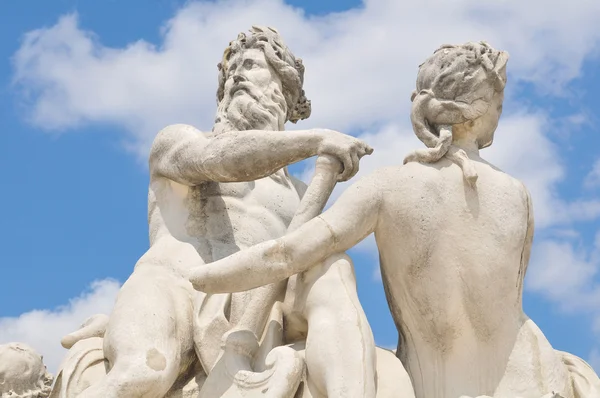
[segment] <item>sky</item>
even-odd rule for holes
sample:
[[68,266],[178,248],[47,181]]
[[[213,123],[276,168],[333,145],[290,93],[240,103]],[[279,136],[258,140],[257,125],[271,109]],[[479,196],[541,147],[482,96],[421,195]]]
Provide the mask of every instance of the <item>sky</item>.
[[[409,120],[410,100],[418,66],[442,44],[484,40],[510,54],[504,111],[493,145],[480,155],[525,183],[532,194],[536,223],[534,247],[525,285],[524,307],[555,348],[581,356],[600,371],[600,107],[600,28],[600,3],[596,0],[571,0],[567,9],[563,1],[547,0],[481,2],[476,0],[404,0],[327,1],[237,0],[225,1],[115,0],[0,1],[0,167],[3,176],[0,194],[0,265],[2,269],[0,296],[0,342],[25,341],[42,354],[50,371],[55,372],[64,354],[59,338],[76,329],[89,315],[110,312],[119,288],[148,246],[147,211],[147,152],[156,133],[167,124],[188,123],[209,132],[216,109],[217,64],[227,43],[254,24],[277,27],[294,54],[304,59],[306,92],[313,105],[312,117],[286,129],[330,128],[360,137],[375,148],[374,154],[364,159],[357,179],[384,165],[399,164],[410,150],[423,146],[413,135]],[[357,270],[359,295],[379,346],[393,347],[398,339],[383,292],[375,245],[372,236],[350,251]],[[292,173],[309,180],[314,159],[291,166]],[[331,198],[332,202],[349,184],[339,184]]]

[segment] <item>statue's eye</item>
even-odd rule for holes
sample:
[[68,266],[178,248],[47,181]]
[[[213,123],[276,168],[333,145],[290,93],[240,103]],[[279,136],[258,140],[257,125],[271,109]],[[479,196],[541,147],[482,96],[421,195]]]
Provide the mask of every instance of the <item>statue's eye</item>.
[[245,69],[251,69],[255,64],[253,60],[251,59],[245,59],[243,65]]
[[235,71],[237,68],[237,64],[233,63],[235,64],[231,64],[228,71],[228,75],[232,75]]

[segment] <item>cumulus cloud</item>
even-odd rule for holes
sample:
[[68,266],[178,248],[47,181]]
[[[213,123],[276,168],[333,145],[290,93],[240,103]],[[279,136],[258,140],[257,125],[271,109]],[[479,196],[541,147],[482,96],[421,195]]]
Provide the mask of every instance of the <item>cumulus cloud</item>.
[[[578,236],[571,235],[566,241],[554,238],[546,239],[535,244],[526,282],[526,289],[544,297],[552,303],[560,310],[573,314],[574,313],[584,314],[591,317],[592,328],[596,335],[600,338],[600,283],[598,283],[598,275],[600,271],[600,231],[597,232],[592,248],[586,247]],[[597,346],[591,353],[589,359],[590,363],[596,370],[600,370],[600,358]]]
[[584,181],[584,186],[588,189],[592,189],[600,187],[600,159],[598,160],[597,160],[593,166],[591,171],[589,172]]
[[126,129],[135,149],[144,157],[152,138],[162,126],[176,122],[188,122],[210,130],[215,109],[216,67],[226,43],[251,24],[265,24],[278,27],[292,49],[304,58],[307,69],[306,91],[313,100],[314,114],[306,126],[324,126],[346,130],[406,118],[417,65],[442,43],[484,39],[512,54],[509,69],[514,82],[527,81],[535,83],[535,87],[556,92],[578,74],[583,60],[596,50],[600,36],[595,23],[600,17],[600,2],[575,1],[567,11],[542,0],[526,2],[512,1],[485,3],[476,0],[413,2],[400,2],[388,0],[366,0],[362,8],[312,18],[278,0],[230,0],[218,2],[193,2],[184,7],[162,27],[162,43],[156,45],[140,40],[122,48],[107,48],[95,34],[80,27],[76,14],[64,16],[53,26],[26,33],[20,48],[13,58],[15,70],[14,81],[23,91],[31,107],[31,122],[48,129],[72,129],[88,122],[107,122]]
[[599,253],[600,247],[596,246],[590,252],[579,240],[571,241],[564,241],[550,239],[538,242],[535,247],[533,253],[533,260],[529,270],[529,277],[527,287],[532,291],[538,292],[554,302],[564,310],[584,310],[596,312],[600,315],[600,286],[595,281],[595,277],[598,273],[600,257]]
[[79,296],[70,300],[68,304],[52,310],[34,310],[24,313],[17,317],[6,317],[0,318],[0,344],[11,342],[21,342],[29,344],[44,357],[44,361],[50,372],[55,374],[66,351],[60,344],[61,338],[67,334],[78,329],[84,320],[93,315],[101,313],[107,314],[111,312],[120,284],[112,278],[93,282],[88,289]]

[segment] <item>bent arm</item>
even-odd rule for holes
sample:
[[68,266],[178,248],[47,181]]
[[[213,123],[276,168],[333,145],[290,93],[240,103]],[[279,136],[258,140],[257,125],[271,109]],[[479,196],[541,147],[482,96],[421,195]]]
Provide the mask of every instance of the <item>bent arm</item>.
[[192,270],[190,279],[195,289],[209,293],[219,293],[244,291],[283,280],[295,274],[308,270],[333,254],[345,251],[354,246],[375,230],[377,222],[382,193],[373,177],[368,177],[359,181],[345,191],[332,207],[321,215],[304,224],[296,230],[278,239],[264,242],[215,262],[198,266]]
[[235,131],[223,133],[213,138],[209,139],[200,131],[189,125],[171,125],[159,132],[152,145],[149,161],[151,175],[164,177],[185,185],[196,185],[204,181],[231,182],[249,181],[263,178],[290,164],[316,155],[322,138],[317,132],[306,130],[290,132],[253,130],[249,131]]

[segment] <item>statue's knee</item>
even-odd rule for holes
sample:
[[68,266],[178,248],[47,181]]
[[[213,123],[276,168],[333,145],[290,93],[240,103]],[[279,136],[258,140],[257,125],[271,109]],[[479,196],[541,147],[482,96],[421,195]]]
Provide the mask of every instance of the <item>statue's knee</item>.
[[352,260],[346,253],[337,253],[327,259],[324,265],[324,273],[325,279],[334,284],[333,288],[341,283],[345,285],[349,283],[355,284],[356,282],[355,272]]
[[328,266],[335,264],[336,265],[343,266],[352,267],[353,264],[351,258],[344,252],[340,252],[342,253],[337,253],[330,256],[325,260],[325,264]]
[[147,354],[144,363],[135,363],[125,366],[116,366],[111,369],[109,373],[110,383],[117,391],[119,396],[135,396],[162,397],[169,389],[174,381],[170,373],[173,367],[168,362],[166,357],[156,350],[154,351],[150,350]]

